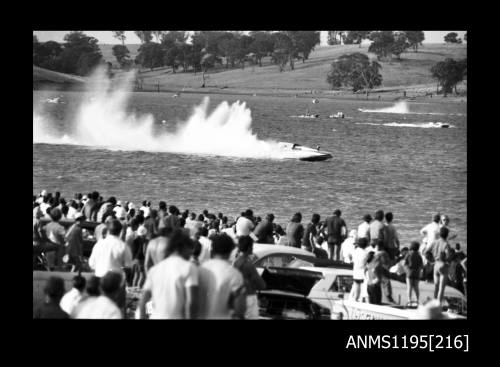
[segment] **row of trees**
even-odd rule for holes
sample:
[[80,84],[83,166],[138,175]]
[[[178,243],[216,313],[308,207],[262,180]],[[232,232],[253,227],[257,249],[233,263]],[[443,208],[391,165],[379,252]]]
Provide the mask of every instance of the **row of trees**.
[[[327,76],[327,83],[334,89],[344,87],[352,88],[353,92],[363,91],[368,91],[382,84],[382,76],[380,73],[381,65],[376,61],[371,61],[366,54],[359,53],[343,54],[331,64],[331,68]],[[457,60],[448,58],[443,61],[436,63],[431,69],[432,77],[436,79],[445,96],[454,90],[457,95],[457,85],[467,77],[467,59]]]
[[73,31],[64,36],[64,43],[61,44],[54,41],[49,41],[42,43],[38,41],[37,37],[33,34],[33,64],[51,70],[84,76],[88,74],[95,66],[102,62],[102,55],[98,45],[97,39],[90,37],[79,31]]
[[[444,36],[444,41],[447,43],[451,43],[460,44],[462,43],[462,39],[457,36],[459,35],[455,32],[451,32]],[[464,40],[467,41],[467,31],[464,35]]]
[[[171,67],[174,73],[181,68],[185,72],[190,71],[205,71],[218,65],[228,68],[245,67],[246,61],[262,67],[262,59],[267,56],[271,57],[272,62],[278,66],[280,71],[284,71],[287,64],[293,71],[296,60],[306,61],[316,45],[320,42],[319,32],[315,31],[251,32],[247,35],[240,32],[208,31],[195,32],[191,37],[191,42],[187,42],[188,36],[186,32],[174,31],[134,31],[141,41],[141,45],[134,63],[146,68],[153,68],[165,66]],[[120,65],[125,68],[131,66],[130,53],[124,44],[125,36],[124,31],[114,31],[114,36],[122,41],[122,45],[114,45],[113,53]]]
[[394,55],[399,58],[402,52],[411,47],[417,53],[419,45],[421,45],[425,38],[423,31],[343,31],[328,31],[328,45],[345,44],[357,44],[361,47],[362,41],[366,39],[372,41],[369,52],[375,53],[380,58]]

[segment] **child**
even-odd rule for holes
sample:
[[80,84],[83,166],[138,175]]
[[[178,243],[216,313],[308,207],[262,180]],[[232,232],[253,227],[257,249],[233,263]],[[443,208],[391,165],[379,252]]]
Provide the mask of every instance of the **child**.
[[412,291],[414,291],[416,296],[416,301],[418,304],[419,298],[419,287],[420,275],[423,269],[423,261],[419,251],[420,244],[416,241],[412,241],[410,245],[410,252],[406,257],[404,261],[406,276],[408,303],[412,303]]

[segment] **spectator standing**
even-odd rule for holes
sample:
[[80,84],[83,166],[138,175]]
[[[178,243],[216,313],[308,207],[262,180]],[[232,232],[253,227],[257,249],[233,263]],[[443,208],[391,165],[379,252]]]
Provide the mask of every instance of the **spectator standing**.
[[288,242],[288,245],[293,247],[300,248],[301,246],[301,242],[304,232],[304,228],[301,223],[302,217],[301,213],[297,211],[293,216],[291,220],[288,224],[286,228],[286,234]]
[[144,292],[139,303],[139,318],[146,318],[146,305],[151,299],[153,307],[151,317],[153,319],[185,319],[196,318],[197,313],[199,276],[197,266],[189,261],[194,249],[193,241],[181,230],[177,229],[172,233],[169,245],[171,250],[171,254],[149,270],[147,276],[146,281],[143,288]]
[[408,303],[412,303],[412,293],[414,290],[416,297],[416,302],[419,303],[419,284],[423,267],[424,267],[422,257],[419,252],[420,245],[417,241],[413,241],[410,245],[410,251],[404,260],[404,265],[406,273],[407,292],[408,298]]
[[384,218],[384,213],[382,210],[378,210],[375,214],[375,218],[370,224],[370,246],[371,244],[373,250],[375,250],[379,240],[385,241],[384,240],[384,223],[382,222]]
[[429,246],[436,240],[439,238],[439,231],[440,229],[439,224],[440,220],[440,216],[441,215],[437,214],[433,216],[433,221],[421,229],[420,234],[425,237],[422,242],[423,246],[421,248],[421,252],[423,255],[427,251]]
[[395,259],[399,252],[400,243],[398,233],[393,223],[392,224],[393,218],[393,213],[389,212],[385,214],[386,223],[384,229],[384,247],[388,254],[391,261],[395,260]]
[[330,250],[330,259],[334,259],[340,262],[340,251],[341,245],[347,235],[347,227],[345,222],[343,218],[341,218],[341,212],[338,208],[333,212],[333,216],[326,218],[327,236],[328,246]]
[[365,271],[367,255],[366,249],[368,245],[368,240],[365,238],[360,238],[357,240],[357,244],[353,252],[352,258],[353,262],[353,281],[350,298],[357,302],[361,293],[361,287],[364,281],[365,277]]
[[245,214],[239,217],[236,223],[236,235],[238,238],[242,236],[249,236],[251,232],[254,228],[254,224],[252,220],[253,216],[253,212],[250,208],[243,213]]
[[258,273],[256,268],[250,256],[252,255],[253,249],[253,239],[249,236],[243,236],[239,238],[238,245],[240,254],[234,263],[233,266],[240,271],[243,276],[246,296],[246,306],[245,319],[259,319],[259,313],[258,300],[257,298],[256,291],[262,290],[266,288],[266,283]]
[[62,278],[53,276],[48,279],[46,284],[44,288],[45,300],[43,304],[36,311],[34,317],[36,319],[68,319],[69,315],[60,307],[60,302],[65,292],[64,281]]
[[365,214],[363,217],[363,221],[358,227],[357,234],[357,238],[366,238],[368,239],[368,243],[370,243],[370,223],[372,220],[372,216],[369,214]]
[[66,250],[67,263],[72,264],[71,272],[78,272],[82,270],[83,252],[83,237],[81,223],[85,221],[85,217],[81,213],[77,213],[74,224],[71,226],[65,236],[66,246],[65,252]]
[[255,229],[254,233],[257,238],[257,243],[270,244],[274,244],[273,234],[274,230],[273,223],[274,219],[274,215],[271,213],[266,215],[265,219],[258,224]]
[[233,267],[229,261],[229,257],[235,246],[233,241],[228,235],[214,235],[212,242],[212,258],[200,266],[200,310],[199,317],[205,319],[220,319],[243,318],[246,310],[246,298],[244,280],[241,272]]
[[317,236],[317,231],[316,227],[320,221],[320,215],[316,213],[312,215],[311,221],[307,226],[304,232],[304,233],[301,246],[304,250],[311,252],[313,252],[313,248],[315,247],[315,240]]
[[60,301],[60,305],[63,311],[65,311],[68,315],[72,314],[75,308],[81,301],[85,299],[86,295],[85,296],[86,279],[80,275],[76,275],[73,279],[73,285],[72,289],[65,294]]

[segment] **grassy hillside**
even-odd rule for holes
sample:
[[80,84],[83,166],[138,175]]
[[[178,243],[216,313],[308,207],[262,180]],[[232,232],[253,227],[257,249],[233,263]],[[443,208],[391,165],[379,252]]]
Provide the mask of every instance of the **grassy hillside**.
[[42,83],[65,84],[81,84],[85,82],[85,78],[73,75],[61,73],[41,68],[37,66],[33,65],[33,83]]
[[[264,67],[248,66],[243,69],[221,70],[210,72],[207,82],[207,87],[219,88],[269,90],[330,90],[325,80],[333,60],[345,53],[362,52],[375,59],[375,55],[367,53],[368,46],[348,45],[319,47],[313,52],[305,63],[297,62],[294,71],[290,71],[288,65],[285,72],[280,73],[276,65],[271,64],[270,60],[264,60]],[[457,59],[466,57],[467,53],[466,45],[427,44],[420,48],[417,54],[412,51],[403,54],[401,61],[383,61],[381,73],[383,77],[383,88],[397,89],[410,86],[423,88],[435,86],[435,81],[431,78],[430,69],[433,64],[448,57]],[[156,85],[159,81],[161,88],[168,89],[199,88],[201,84],[201,74],[186,73],[178,72],[173,75],[170,68],[164,68],[160,70],[148,71],[139,74],[145,84]]]

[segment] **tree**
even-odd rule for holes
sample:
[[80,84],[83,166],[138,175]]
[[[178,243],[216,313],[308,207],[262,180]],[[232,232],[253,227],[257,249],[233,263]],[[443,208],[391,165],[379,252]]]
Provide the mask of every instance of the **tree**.
[[164,43],[169,44],[184,44],[186,41],[188,37],[185,31],[169,31],[167,32],[162,32],[161,39],[161,43],[164,44]]
[[124,42],[126,38],[125,33],[125,31],[112,31],[113,33],[113,37],[116,38],[121,41],[123,46],[124,46]]
[[327,76],[327,82],[331,85],[332,89],[344,86],[351,87],[353,92],[356,92],[360,90],[366,90],[368,95],[368,90],[380,85],[382,82],[382,77],[379,71],[381,69],[381,65],[375,61],[370,61],[367,55],[360,53],[354,53],[352,54],[344,54],[332,63],[331,68]]
[[457,40],[458,34],[455,32],[451,32],[444,36],[444,41],[447,43],[460,43],[458,39]]
[[274,44],[274,51],[272,54],[272,59],[274,63],[278,65],[280,72],[284,71],[284,68],[289,61],[290,63],[291,70],[294,70],[294,66],[293,61],[296,55],[296,51],[292,39],[288,35],[282,32],[278,32],[273,34]]
[[140,40],[141,44],[146,44],[152,41],[152,31],[134,31],[134,32]]
[[57,42],[53,41],[48,41],[36,45],[36,54],[34,54],[34,64],[47,69],[52,70],[58,70],[59,66],[59,57],[62,53],[63,49],[62,45]]
[[346,31],[328,31],[328,41],[327,41],[329,45],[335,45],[345,43],[345,41],[347,33]]
[[253,38],[252,42],[249,46],[249,51],[253,53],[255,58],[261,68],[262,65],[262,58],[269,55],[273,52],[274,48],[274,43],[272,35],[268,32],[250,32],[250,34]]
[[151,31],[152,37],[153,35],[156,39],[157,44],[158,42],[159,44],[163,37],[163,35],[167,32],[163,31]]
[[65,43],[62,51],[58,58],[58,67],[62,72],[81,75],[86,75],[96,66],[101,62],[102,55],[98,45],[98,40],[93,37],[88,36],[80,31],[74,31],[65,35],[64,39]]
[[131,63],[130,56],[130,52],[126,46],[122,45],[114,45],[112,49],[113,54],[122,68],[127,68]]
[[466,77],[467,73],[467,59],[459,60],[455,60],[451,58],[448,58],[443,61],[436,63],[431,69],[432,77],[438,80],[438,85],[440,85],[445,95],[452,92],[453,88],[455,89],[455,93],[457,93],[456,86],[461,81]]
[[396,56],[398,60],[401,60],[400,56],[406,49],[410,47],[406,34],[404,32],[400,32],[394,35],[394,41],[390,46],[389,50],[391,54]]
[[153,68],[163,66],[163,50],[161,44],[150,42],[142,44],[138,50],[138,54],[136,58],[136,63],[140,64],[142,67],[149,68],[153,71]]
[[348,31],[346,36],[345,39],[345,44],[358,44],[360,48],[362,43],[363,39],[366,39],[370,33],[370,31]]
[[392,31],[380,31],[376,32],[372,32],[370,35],[370,39],[373,41],[369,47],[368,52],[375,53],[379,61],[381,58],[385,58],[391,54],[391,49],[395,41],[394,35]]
[[409,45],[414,49],[414,52],[418,52],[418,46],[421,45],[425,38],[424,32],[422,31],[404,31],[407,37]]
[[314,31],[288,31],[287,33],[292,41],[294,50],[293,51],[294,57],[298,56],[302,59],[303,63],[308,59],[310,54],[314,49],[316,45],[320,43],[320,32]]

